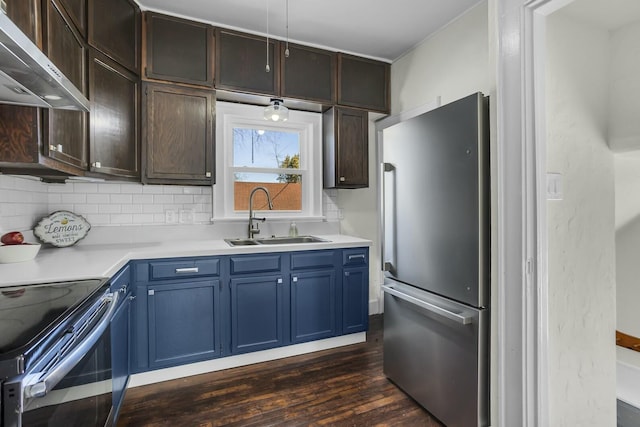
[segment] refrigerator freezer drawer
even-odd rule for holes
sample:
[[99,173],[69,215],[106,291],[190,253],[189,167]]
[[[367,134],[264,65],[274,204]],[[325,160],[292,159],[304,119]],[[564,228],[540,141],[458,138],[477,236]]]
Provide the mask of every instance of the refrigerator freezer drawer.
[[489,319],[487,310],[471,308],[404,284],[386,282],[384,288],[384,373],[388,378],[446,425],[459,427],[488,425],[488,405],[489,401],[488,370],[489,363],[487,345]]

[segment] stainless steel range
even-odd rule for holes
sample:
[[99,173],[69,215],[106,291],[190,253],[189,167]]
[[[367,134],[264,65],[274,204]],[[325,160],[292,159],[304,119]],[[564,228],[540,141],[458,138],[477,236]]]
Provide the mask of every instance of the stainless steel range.
[[0,288],[0,370],[2,427],[37,426],[104,426],[111,422],[112,413],[111,344],[109,323],[117,306],[119,293],[110,293],[106,278],[79,281],[39,284]]

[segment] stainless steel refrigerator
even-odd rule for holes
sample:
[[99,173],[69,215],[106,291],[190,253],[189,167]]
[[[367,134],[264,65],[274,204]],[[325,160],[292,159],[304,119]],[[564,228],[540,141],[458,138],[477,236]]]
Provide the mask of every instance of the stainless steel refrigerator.
[[382,129],[382,209],[384,290],[384,372],[386,376],[447,426],[488,426],[489,384],[489,321],[490,255],[488,98],[478,93]]

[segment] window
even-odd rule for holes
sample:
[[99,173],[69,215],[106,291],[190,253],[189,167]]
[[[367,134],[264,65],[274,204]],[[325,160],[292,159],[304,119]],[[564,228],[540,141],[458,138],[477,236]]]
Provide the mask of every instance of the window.
[[[273,207],[268,216],[285,218],[300,217],[319,217],[323,214],[321,208],[322,192],[321,169],[321,113],[291,111],[288,122],[278,123],[266,121],[263,116],[264,107],[222,102],[218,102],[216,108],[216,184],[214,188],[214,215],[215,219],[234,218],[246,219],[249,206],[249,195],[255,187],[265,187],[272,198]],[[263,192],[255,192],[252,208],[258,211],[268,210],[267,198]]]

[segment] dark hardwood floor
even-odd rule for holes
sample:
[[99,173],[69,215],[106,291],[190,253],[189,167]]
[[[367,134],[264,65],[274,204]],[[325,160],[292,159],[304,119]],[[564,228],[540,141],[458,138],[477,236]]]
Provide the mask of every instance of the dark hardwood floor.
[[424,426],[443,426],[439,422],[386,379],[382,371],[382,315],[370,317],[370,329],[365,343],[231,369],[130,389],[128,389],[117,427],[140,426],[204,427],[221,426]]

